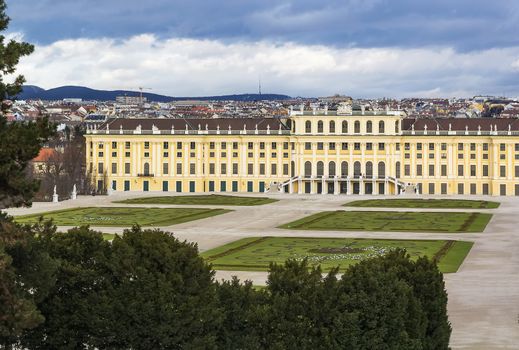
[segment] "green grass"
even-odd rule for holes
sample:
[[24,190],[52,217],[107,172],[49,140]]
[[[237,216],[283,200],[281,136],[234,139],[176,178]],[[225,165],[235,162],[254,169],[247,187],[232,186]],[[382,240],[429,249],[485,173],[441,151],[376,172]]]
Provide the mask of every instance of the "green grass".
[[439,212],[406,212],[384,211],[325,211],[280,226],[280,228],[306,230],[334,230],[357,231],[401,231],[424,232],[482,232],[492,216],[491,214],[477,213]]
[[102,235],[104,240],[110,241],[114,239],[116,235],[114,234],[103,233]]
[[349,202],[343,205],[350,207],[376,207],[399,208],[449,208],[472,209],[493,209],[499,207],[500,203],[496,202],[480,200],[441,199],[371,199],[369,200],[361,200]]
[[121,207],[88,207],[84,208],[77,208],[38,214],[14,217],[18,223],[36,223],[42,215],[44,219],[52,219],[57,226],[79,226],[83,225],[100,226],[114,226],[127,227],[137,224],[144,226],[167,226],[205,218],[230,212],[229,210],[219,209],[189,208],[143,208]]
[[332,268],[338,266],[342,272],[349,266],[365,259],[382,255],[393,249],[400,248],[405,248],[413,260],[424,255],[439,262],[439,267],[442,272],[456,272],[471,248],[473,242],[463,242],[440,240],[395,240],[351,238],[314,238],[292,237],[253,237],[239,240],[200,254],[217,270],[246,271],[267,271],[271,261],[282,265],[289,257],[299,260],[306,258],[312,266],[321,265],[323,271],[328,271]]
[[217,205],[240,206],[251,206],[262,205],[276,202],[279,200],[263,197],[252,197],[232,196],[212,194],[210,195],[199,195],[177,196],[144,197],[125,200],[116,202],[116,203],[135,204],[160,204],[183,205]]

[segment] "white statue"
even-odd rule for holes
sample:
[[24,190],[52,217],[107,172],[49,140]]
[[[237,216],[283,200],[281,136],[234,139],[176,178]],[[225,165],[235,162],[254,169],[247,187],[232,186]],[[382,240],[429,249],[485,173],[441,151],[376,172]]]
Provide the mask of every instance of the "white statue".
[[52,199],[53,198],[52,202],[54,203],[58,203],[58,197],[56,185],[54,187],[53,195]]
[[73,200],[77,199],[77,195],[76,184],[74,184],[73,189],[71,196],[72,201]]

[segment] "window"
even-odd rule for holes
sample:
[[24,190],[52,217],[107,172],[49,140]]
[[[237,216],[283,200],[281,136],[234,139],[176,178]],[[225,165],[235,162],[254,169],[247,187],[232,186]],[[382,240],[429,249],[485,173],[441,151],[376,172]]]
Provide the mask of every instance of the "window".
[[416,166],[416,172],[417,174],[415,175],[420,176],[424,175],[422,173],[422,166],[423,165],[419,164],[417,165]]
[[259,144],[259,148],[262,150],[266,149],[265,148],[265,142],[260,142]]
[[307,177],[311,177],[312,173],[312,169],[311,162],[307,161],[304,165],[304,176]]
[[330,142],[329,145],[329,150],[335,150],[336,148],[336,144],[334,142]]
[[117,142],[112,142],[112,148],[117,148]]
[[103,149],[104,147],[104,145],[101,141],[98,145],[99,150],[100,149]]
[[125,171],[125,174],[130,174],[130,163],[125,163],[125,169],[124,167]]
[[410,176],[410,166],[409,164],[405,164],[404,167],[404,176]]
[[442,164],[441,167],[441,176],[447,176],[447,166],[446,164]]
[[483,165],[483,170],[482,168],[483,172],[483,176],[485,177],[488,177],[488,165]]
[[99,157],[103,157],[104,155],[104,153],[103,152],[99,152],[98,155]]
[[519,177],[519,166],[516,165],[514,169],[515,170],[515,174],[514,175],[516,178]]
[[360,143],[356,142],[355,144],[354,142],[354,150],[360,150],[361,146],[360,148]]
[[227,143],[225,142],[221,142],[221,149],[223,150],[227,149]]
[[446,195],[447,193],[447,183],[441,183],[440,185],[441,193],[442,195]]
[[112,152],[112,157],[117,157],[117,152]]
[[422,143],[417,143],[416,145],[416,149],[419,151],[423,150],[422,149]]
[[324,143],[322,142],[318,142],[317,145],[317,150],[323,150],[324,148]]
[[165,142],[167,141],[163,142],[163,149],[169,149],[169,142]]
[[232,147],[235,151],[236,150],[238,149],[238,142],[233,142]]
[[458,143],[458,151],[463,151],[464,147],[463,148],[463,143]]
[[215,173],[215,164],[213,163],[209,163],[209,173],[210,175],[214,175]]
[[434,194],[435,192],[435,184],[433,183],[429,183],[429,194]]
[[429,176],[434,177],[435,175],[435,166],[432,164],[429,165],[428,174]]
[[195,175],[196,173],[196,164],[194,163],[190,163],[190,175]]
[[517,143],[513,146],[515,146],[515,151],[518,152],[519,152],[519,143]]
[[347,177],[348,175],[348,163],[345,161],[344,160],[341,164],[341,177]]
[[149,157],[149,152],[144,152],[144,157],[147,157],[145,158]]
[[432,143],[428,143],[430,144],[428,146],[430,151],[434,151],[435,147],[436,146]]
[[367,121],[366,126],[366,132],[368,133],[372,133],[373,131],[372,123],[371,121]]
[[367,150],[371,151],[373,148],[373,144],[369,142],[370,143],[366,143],[366,150]]
[[190,149],[195,149],[196,147],[196,143],[194,142],[190,142]]
[[311,127],[311,121],[306,121],[305,124],[305,133],[310,133],[312,132]]
[[385,148],[385,144],[383,143],[378,143],[378,149],[380,150],[384,150]]
[[458,165],[458,176],[464,176],[464,169],[463,165]]
[[474,177],[475,175],[476,177],[476,165],[470,165],[470,176]]
[[288,150],[289,148],[289,143],[287,142],[283,142],[283,148],[284,150]]
[[272,158],[276,158],[277,157],[277,153],[276,152],[272,152],[271,155]]
[[470,185],[470,193],[471,195],[475,195],[477,193],[476,184],[472,183]]
[[166,175],[169,173],[169,167],[168,163],[163,163],[163,174]]
[[384,178],[385,176],[385,163],[383,162],[379,162],[378,165],[378,177],[380,178]]
[[249,175],[253,175],[254,164],[250,163],[249,162],[247,169],[247,174]]
[[103,163],[98,163],[98,172],[99,174],[103,174],[104,172]]
[[149,163],[145,162],[147,163],[144,163],[143,171],[145,175],[149,175],[150,173],[150,167]]
[[347,121],[343,121],[342,124],[342,132],[343,134],[348,133],[348,123]]
[[488,143],[483,143],[483,151],[488,151]]
[[181,150],[182,148],[182,142],[177,142],[177,149]]
[[359,121],[355,121],[354,124],[354,133],[358,134],[359,132],[360,134],[360,123]]
[[254,146],[253,142],[248,142],[248,149],[251,150],[252,150]]
[[344,150],[348,150],[348,143],[346,142],[342,142],[341,145],[341,149]]
[[289,173],[289,164],[283,164],[283,175],[287,175],[288,177]]
[[112,168],[111,171],[112,169],[112,174],[117,174],[117,163],[112,163],[111,168]]
[[237,175],[238,173],[238,163],[233,163],[232,165],[232,169],[233,175]]
[[335,133],[335,121],[330,121],[329,124],[329,132],[331,133]]
[[320,162],[317,162],[317,176],[321,177],[322,176],[324,175],[324,163],[322,161],[318,161]]
[[276,142],[272,142],[271,144],[271,148],[274,150],[278,149],[277,148],[277,143]]
[[329,162],[328,171],[328,175],[331,177],[336,175],[336,163],[334,161],[330,161],[332,162]]
[[445,143],[441,143],[441,150],[443,151],[447,150],[447,144]]
[[324,126],[323,121],[319,120],[317,124],[317,132],[319,133],[323,133],[323,130]]
[[379,121],[379,125],[378,129],[379,133],[385,133],[385,125],[384,121]]
[[506,177],[506,166],[502,165],[500,167],[500,177]]
[[506,149],[506,144],[502,143],[500,145],[500,151],[505,151]]
[[309,142],[305,142],[305,150],[311,150],[311,143]]
[[144,149],[149,149],[150,143],[146,141],[145,143],[144,141]]
[[130,142],[125,142],[125,149],[130,149]]
[[398,135],[399,131],[399,121],[395,121],[395,133],[397,133]]
[[463,183],[459,183],[458,186],[458,194],[464,194],[464,185]]
[[260,164],[259,165],[259,171],[260,175],[265,175],[265,165],[266,164],[262,163]]
[[210,142],[209,145],[209,149],[215,149],[215,142]]
[[176,171],[177,175],[181,175],[182,173],[182,163],[177,163],[176,166]]
[[273,163],[271,165],[271,175],[277,175],[277,164]]
[[165,158],[169,157],[169,152],[164,152],[163,155],[164,159]]
[[471,143],[470,146],[470,151],[476,151],[476,144],[475,143]]

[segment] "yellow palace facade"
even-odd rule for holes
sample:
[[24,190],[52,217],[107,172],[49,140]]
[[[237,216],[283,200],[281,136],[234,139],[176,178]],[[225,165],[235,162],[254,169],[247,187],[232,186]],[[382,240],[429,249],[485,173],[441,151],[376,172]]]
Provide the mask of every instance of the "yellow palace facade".
[[286,119],[219,118],[215,119],[110,119],[98,128],[88,128],[86,136],[86,157],[87,171],[98,190],[119,191],[214,192],[274,192],[345,195],[414,193],[436,195],[519,195],[519,121],[506,119],[407,119],[398,111],[338,113],[334,111],[292,111]]

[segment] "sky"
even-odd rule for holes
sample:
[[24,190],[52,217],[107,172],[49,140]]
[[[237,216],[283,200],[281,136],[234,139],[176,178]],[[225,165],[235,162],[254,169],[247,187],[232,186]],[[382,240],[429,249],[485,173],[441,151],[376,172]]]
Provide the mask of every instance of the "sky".
[[49,88],[65,85],[79,85],[102,89],[135,89],[140,86],[150,88],[150,92],[178,96],[199,96],[257,92],[260,79],[263,93],[280,93],[295,96],[324,96],[338,93],[358,97],[467,97],[482,93],[519,97],[519,1],[511,0],[204,0],[6,0],[11,23],[6,36],[31,42],[36,46],[35,53],[21,61],[18,71],[26,76],[28,84]]

